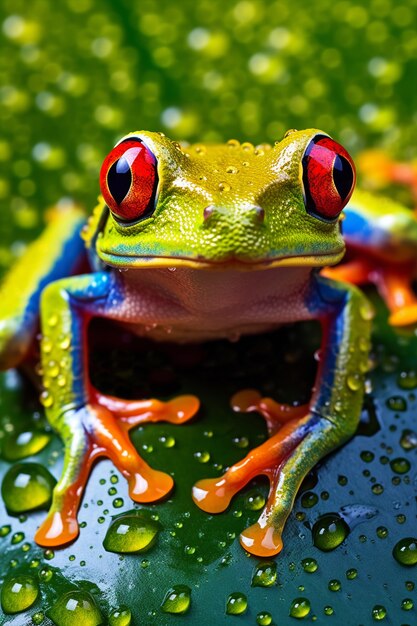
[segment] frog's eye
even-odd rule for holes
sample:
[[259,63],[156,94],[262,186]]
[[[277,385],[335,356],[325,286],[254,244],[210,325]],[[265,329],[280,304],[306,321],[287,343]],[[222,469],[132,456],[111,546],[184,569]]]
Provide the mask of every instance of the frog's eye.
[[123,222],[134,222],[149,216],[154,211],[156,190],[158,182],[157,163],[155,156],[143,142],[135,138],[129,138],[118,144],[104,160],[100,174],[100,185],[104,200],[116,219]]
[[326,135],[316,135],[308,145],[302,161],[304,194],[306,208],[309,213],[325,221],[332,221],[336,220],[344,207],[348,202],[354,189],[356,176],[354,163],[347,151],[339,144]]

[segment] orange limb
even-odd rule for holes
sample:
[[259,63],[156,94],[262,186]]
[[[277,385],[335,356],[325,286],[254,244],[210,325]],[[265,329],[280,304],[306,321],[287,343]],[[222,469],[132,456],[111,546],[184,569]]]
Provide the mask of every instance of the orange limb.
[[154,399],[134,401],[122,399],[106,395],[94,390],[95,399],[98,404],[108,409],[119,422],[122,428],[129,430],[132,428],[144,423],[168,422],[173,424],[180,425],[193,417],[199,409],[200,404],[197,397],[190,395],[179,396],[169,401],[165,402]]
[[308,405],[294,406],[278,403],[270,398],[263,398],[257,390],[251,389],[245,389],[234,394],[231,399],[231,403],[232,409],[236,412],[259,412],[264,418],[267,425],[269,436],[275,434],[282,424],[305,415],[308,411]]
[[239,491],[254,477],[262,473],[270,479],[270,490],[266,505],[258,521],[240,534],[240,542],[247,551],[259,557],[272,557],[282,550],[282,534],[286,520],[292,509],[295,497],[304,478],[316,463],[333,449],[340,441],[341,435],[336,424],[307,412],[303,417],[289,420],[269,439],[261,445],[248,453],[246,457],[228,469],[224,475],[219,478],[199,480],[193,488],[193,499],[197,506],[208,513],[220,513],[227,508],[233,496]]
[[405,268],[392,269],[385,266],[378,269],[375,273],[375,281],[379,291],[391,312],[389,319],[389,323],[394,326],[407,326],[417,323],[417,299],[411,287],[412,273]]
[[65,449],[64,471],[54,490],[51,508],[47,517],[36,533],[35,539],[38,544],[45,547],[55,547],[65,545],[76,539],[79,533],[77,514],[85,487],[93,464],[96,459],[103,456],[109,457],[128,482],[130,498],[135,501],[141,503],[155,502],[169,494],[173,487],[173,479],[166,473],[153,469],[143,460],[130,440],[127,431],[137,425],[147,422],[166,421],[179,424],[191,418],[199,408],[199,400],[193,396],[182,396],[165,403],[156,400],[138,401],[125,401],[93,391],[94,403],[66,415],[64,426],[64,441],[68,442]]
[[415,274],[415,266],[408,264],[389,265],[386,263],[358,258],[354,258],[335,267],[327,267],[320,273],[328,278],[342,281],[357,285],[371,284],[375,285],[390,311],[389,323],[395,327],[417,324],[417,298],[412,288],[411,284]]
[[369,262],[361,258],[357,258],[340,264],[334,267],[326,267],[321,272],[322,275],[328,278],[357,285],[367,284],[372,282],[371,275],[374,268]]

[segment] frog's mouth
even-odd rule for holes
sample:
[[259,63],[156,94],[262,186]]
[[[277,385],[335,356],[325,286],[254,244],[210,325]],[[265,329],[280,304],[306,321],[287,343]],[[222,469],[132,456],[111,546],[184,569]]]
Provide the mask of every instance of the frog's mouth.
[[335,265],[343,258],[345,251],[344,246],[339,249],[330,253],[286,256],[256,260],[245,259],[233,257],[229,259],[213,260],[198,258],[175,256],[143,256],[112,253],[99,250],[100,259],[106,264],[119,269],[126,268],[138,269],[149,268],[168,268],[185,267],[204,270],[217,270],[232,269],[240,271],[251,271],[269,269],[288,266],[293,267],[302,266],[314,268]]

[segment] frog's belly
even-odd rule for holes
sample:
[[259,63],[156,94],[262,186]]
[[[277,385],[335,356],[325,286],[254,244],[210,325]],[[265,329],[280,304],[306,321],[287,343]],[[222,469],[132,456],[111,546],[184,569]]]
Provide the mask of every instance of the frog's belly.
[[307,306],[310,277],[310,268],[280,268],[243,272],[228,270],[197,270],[177,267],[175,271],[165,269],[131,270],[118,276],[117,284],[118,298],[113,299],[115,303],[107,312],[108,316],[121,322],[137,334],[161,341],[192,342],[223,338],[238,339],[240,335],[266,332],[283,324],[311,318],[312,315]]

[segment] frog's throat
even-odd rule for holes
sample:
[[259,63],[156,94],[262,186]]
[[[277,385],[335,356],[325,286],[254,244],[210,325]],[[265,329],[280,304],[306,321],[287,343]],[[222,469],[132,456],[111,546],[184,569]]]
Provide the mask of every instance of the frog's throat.
[[343,257],[345,252],[344,246],[328,254],[286,256],[260,260],[260,261],[243,260],[234,258],[220,261],[176,256],[154,256],[120,255],[101,250],[99,255],[101,260],[106,264],[113,267],[122,269],[135,268],[161,268],[184,267],[206,270],[219,270],[232,269],[240,271],[253,271],[288,266],[306,266],[311,268],[328,266],[337,264]]

